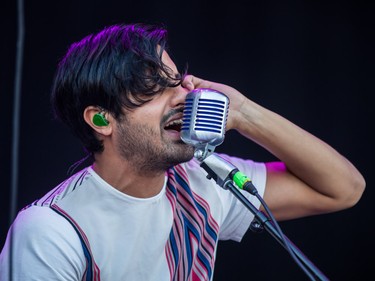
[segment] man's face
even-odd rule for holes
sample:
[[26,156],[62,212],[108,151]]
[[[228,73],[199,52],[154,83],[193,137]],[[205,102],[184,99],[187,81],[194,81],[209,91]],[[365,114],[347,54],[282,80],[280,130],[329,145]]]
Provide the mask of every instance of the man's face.
[[[142,172],[159,172],[164,171],[171,166],[180,163],[190,160],[193,156],[194,152],[194,148],[185,144],[180,138],[180,128],[182,121],[182,113],[187,91],[181,86],[172,88],[168,88],[161,94],[156,96],[149,102],[131,111],[127,111],[124,118],[117,122],[115,135],[116,147],[119,153],[126,161],[130,161],[134,168]],[[173,70],[176,75],[178,74],[177,68],[165,51],[162,58],[164,63]]]

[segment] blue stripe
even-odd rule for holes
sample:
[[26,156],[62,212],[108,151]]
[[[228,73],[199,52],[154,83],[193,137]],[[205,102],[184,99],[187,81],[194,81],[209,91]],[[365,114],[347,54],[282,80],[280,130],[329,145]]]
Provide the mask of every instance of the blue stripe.
[[[200,239],[201,241],[201,236],[199,231],[192,225],[188,218],[184,215],[183,214],[185,225],[185,242],[187,246],[186,249],[188,261],[188,265],[189,271],[190,272],[192,265],[192,261],[193,257],[191,251],[191,247],[192,247],[189,233],[192,233],[199,243]],[[211,277],[212,271],[209,261],[203,254],[201,250],[199,248],[197,251],[197,257],[201,260],[208,272],[209,277]],[[200,248],[203,247],[200,243]]]
[[175,264],[176,268],[177,267],[178,261],[178,249],[174,235],[172,231],[170,233],[170,243],[172,250],[173,257]]
[[213,228],[212,228],[208,222],[208,217],[206,209],[199,204],[195,199],[192,193],[190,188],[183,178],[177,172],[175,173],[176,179],[176,180],[185,191],[189,194],[195,205],[201,214],[203,214],[203,215],[205,219],[205,228],[212,239],[217,240],[217,235]]
[[[203,236],[209,235],[214,241],[217,241],[217,235],[214,229],[210,225],[208,221],[208,215],[207,211],[195,198],[188,184],[175,168],[173,168],[176,183],[187,193],[189,198],[185,198],[186,202],[191,202],[195,207],[197,212],[203,215],[204,221],[204,226],[193,218],[187,217],[184,213],[188,214],[190,213],[181,202],[181,197],[185,196],[179,193],[176,197],[178,206],[182,212],[178,212],[179,216],[178,217],[183,220],[182,224],[183,228],[185,247],[180,249],[181,251],[185,250],[185,256],[188,264],[183,264],[184,268],[186,266],[188,270],[183,272],[189,272],[190,274],[193,264],[193,255],[195,254],[200,261],[207,271],[208,276],[210,279],[213,271],[211,267],[210,260],[203,253],[204,250],[210,257],[212,253],[205,248],[201,243],[202,234]],[[198,244],[198,248],[196,253],[192,253],[192,247],[190,235],[194,236]],[[173,251],[179,248],[174,244],[176,241],[171,230],[170,240]],[[177,195],[178,191],[171,182],[170,190]],[[199,226],[203,226],[205,229],[198,229],[194,226],[193,221]],[[209,238],[206,242],[214,248],[216,247],[211,242]]]
[[66,216],[58,210],[51,206],[51,209],[55,211],[58,214],[65,218],[73,227],[78,235],[79,238],[83,249],[83,251],[87,261],[87,266],[86,281],[92,281],[93,279],[93,266],[92,257],[84,240],[75,223],[74,223]]

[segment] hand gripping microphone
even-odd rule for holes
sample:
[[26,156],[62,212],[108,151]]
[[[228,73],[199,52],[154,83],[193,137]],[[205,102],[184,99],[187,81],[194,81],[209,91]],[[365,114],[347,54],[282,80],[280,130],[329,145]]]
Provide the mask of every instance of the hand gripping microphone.
[[[229,104],[229,99],[222,93],[211,89],[203,88],[198,88],[188,93],[186,97],[181,132],[181,137],[182,141],[195,147],[194,157],[201,162],[200,166],[207,172],[207,179],[213,179],[221,187],[228,190],[253,213],[254,219],[250,228],[255,232],[266,230],[281,243],[297,263],[310,278],[312,280],[318,280],[313,277],[320,277],[322,281],[329,281],[306,257],[303,253],[288,240],[281,230],[265,202],[261,197],[250,179],[229,162],[213,152],[216,146],[220,145],[224,140]],[[257,197],[261,202],[269,216],[267,216],[250,202],[239,189],[244,190]],[[234,187],[233,181],[238,186]]]
[[185,102],[185,107],[183,113],[183,122],[181,130],[181,138],[185,143],[193,145],[195,149],[194,157],[201,161],[211,154],[212,154],[216,146],[220,145],[224,141],[226,124],[228,115],[229,105],[229,100],[227,96],[220,92],[212,89],[204,88],[197,88],[187,94]]
[[218,91],[206,88],[198,88],[188,93],[185,102],[185,107],[183,113],[183,121],[181,131],[181,138],[185,143],[193,145],[195,148],[194,157],[198,159],[201,163],[201,167],[207,171],[210,178],[214,179],[218,185],[226,189],[227,184],[233,180],[241,189],[245,189],[254,195],[256,190],[249,179],[234,166],[219,156],[213,153],[215,148],[224,141],[226,124],[228,115],[229,105],[229,100],[227,96]]

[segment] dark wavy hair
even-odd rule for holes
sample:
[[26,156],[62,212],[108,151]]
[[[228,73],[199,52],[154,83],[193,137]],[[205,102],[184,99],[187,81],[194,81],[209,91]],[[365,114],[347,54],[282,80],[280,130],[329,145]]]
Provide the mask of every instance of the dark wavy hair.
[[122,117],[124,108],[131,110],[149,101],[156,95],[160,93],[167,87],[175,87],[180,85],[182,77],[173,74],[171,69],[162,62],[161,58],[163,51],[167,49],[167,30],[161,26],[136,23],[137,24],[122,24],[109,26],[98,32],[87,36],[80,41],[72,44],[65,55],[58,64],[52,87],[51,100],[53,112],[56,118],[65,123],[80,140],[89,153],[99,152],[103,151],[103,143],[97,139],[94,130],[83,120],[83,113],[86,107],[92,105],[102,108],[118,120]]

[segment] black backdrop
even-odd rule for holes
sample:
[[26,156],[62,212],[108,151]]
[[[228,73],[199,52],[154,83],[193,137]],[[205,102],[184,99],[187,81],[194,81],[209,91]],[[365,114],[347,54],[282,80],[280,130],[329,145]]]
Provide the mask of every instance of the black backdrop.
[[[363,197],[355,207],[336,213],[284,222],[280,224],[286,235],[332,280],[369,280],[372,272],[374,245],[374,176],[371,161],[374,155],[372,132],[374,128],[370,97],[374,94],[373,27],[374,6],[361,1],[190,1],[151,1],[79,0],[80,1],[25,1],[25,37],[22,79],[17,210],[38,198],[65,178],[69,166],[84,155],[81,146],[65,127],[53,121],[49,106],[49,92],[56,63],[70,43],[104,26],[121,22],[165,23],[169,30],[172,57],[180,68],[188,62],[190,72],[198,76],[234,86],[255,101],[277,112],[326,141],[351,160],[365,176],[368,185]],[[241,243],[226,241],[219,246],[214,280],[308,280],[281,246],[268,233],[256,234],[249,232]],[[0,179],[2,183],[0,238],[3,245],[9,224],[10,191],[12,166],[11,153],[15,141],[12,137],[17,20],[16,0],[1,8],[1,60],[0,75],[2,123]],[[216,150],[260,161],[274,160],[273,156],[256,145],[248,142],[234,132],[229,132],[225,142]]]

